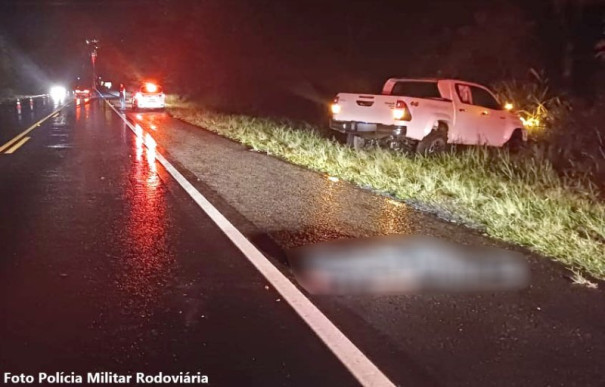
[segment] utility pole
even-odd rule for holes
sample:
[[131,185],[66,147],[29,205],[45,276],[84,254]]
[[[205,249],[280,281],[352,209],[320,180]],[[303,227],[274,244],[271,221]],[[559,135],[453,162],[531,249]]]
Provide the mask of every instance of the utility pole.
[[97,52],[99,40],[95,39],[86,39],[86,43],[87,45],[90,49],[91,60],[92,66],[92,90],[96,90],[96,83],[97,79],[96,72],[96,64]]

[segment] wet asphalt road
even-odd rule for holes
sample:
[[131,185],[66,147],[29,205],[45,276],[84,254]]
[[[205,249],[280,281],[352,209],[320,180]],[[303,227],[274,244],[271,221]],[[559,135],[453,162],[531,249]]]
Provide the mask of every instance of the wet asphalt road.
[[[156,165],[154,157],[111,110],[99,100],[80,106],[70,105],[31,133],[31,139],[12,155],[0,154],[0,243],[2,250],[0,265],[0,366],[3,372],[91,372],[95,371],[168,373],[197,372],[208,375],[212,385],[355,385],[354,379],[277,294],[230,243],[214,225]],[[13,121],[3,121],[0,126],[4,130],[14,130]]]
[[0,146],[28,127],[51,112],[56,107],[54,102],[49,97],[39,97],[37,98],[15,100],[4,103],[0,103]]
[[[112,111],[98,100],[78,107],[71,105],[30,133],[31,139],[12,155],[0,154],[0,317],[0,369],[13,372],[32,371],[201,372],[209,376],[212,385],[355,385],[353,378],[256,271],[155,161],[153,156]],[[605,299],[602,291],[571,286],[562,267],[528,254],[533,276],[531,287],[523,291],[464,295],[367,296],[311,297],[312,301],[396,384],[408,386],[602,386],[605,379]],[[322,240],[398,233],[430,235],[462,243],[494,245],[493,241],[385,198],[277,160],[171,118],[165,113],[128,113],[129,118],[154,136],[162,153],[291,279],[286,253],[289,248]],[[10,113],[0,121],[0,135],[3,141],[29,126],[26,121],[17,126]],[[30,121],[49,114],[41,108]]]
[[528,261],[532,276],[530,287],[521,291],[469,294],[423,294],[399,296],[322,296],[311,298],[341,330],[395,382],[401,385],[430,386],[605,386],[605,370],[601,360],[605,355],[605,297],[602,289],[591,289],[571,284],[569,271],[547,259],[487,238],[479,233],[419,212],[408,206],[341,181],[333,182],[328,177],[251,150],[239,144],[175,119],[164,113],[147,112],[138,114],[128,113],[129,117],[151,133],[174,164],[241,230],[264,251],[283,272],[289,273],[288,250],[294,247],[325,240],[394,234],[427,235],[462,245],[491,246],[518,250]]

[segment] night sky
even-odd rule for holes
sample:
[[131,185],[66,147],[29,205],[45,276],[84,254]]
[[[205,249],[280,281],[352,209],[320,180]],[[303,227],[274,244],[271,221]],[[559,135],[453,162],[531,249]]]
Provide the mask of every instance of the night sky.
[[[0,48],[3,52],[0,68],[0,87],[32,92],[54,82],[70,82],[77,76],[89,76],[90,71],[84,39],[92,37],[100,38],[99,73],[106,79],[133,83],[145,78],[155,78],[172,90],[194,95],[213,95],[215,105],[224,106],[237,96],[238,101],[231,105],[264,107],[272,105],[276,96],[306,99],[312,105],[339,91],[377,91],[385,78],[391,76],[452,76],[485,83],[526,75],[530,68],[545,69],[555,84],[578,93],[591,93],[599,65],[594,56],[594,46],[603,35],[603,1],[533,1],[500,0],[422,1],[246,1],[214,0],[201,1],[153,0],[104,1],[82,0],[15,1],[5,0],[0,7]],[[572,74],[565,75],[566,57],[573,63]]]

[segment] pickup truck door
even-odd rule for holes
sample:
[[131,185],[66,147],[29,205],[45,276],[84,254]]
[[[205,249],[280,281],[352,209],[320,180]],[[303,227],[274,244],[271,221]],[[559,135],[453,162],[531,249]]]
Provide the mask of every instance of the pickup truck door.
[[477,127],[481,145],[482,144],[493,146],[502,146],[504,139],[506,120],[506,114],[494,96],[486,89],[475,86],[471,86],[473,102],[480,110],[480,119]]
[[453,96],[454,98],[454,110],[455,118],[454,129],[450,135],[450,142],[461,144],[477,144],[480,142],[479,133],[479,127],[481,124],[481,107],[477,106],[473,104],[472,86],[464,83],[455,83]]

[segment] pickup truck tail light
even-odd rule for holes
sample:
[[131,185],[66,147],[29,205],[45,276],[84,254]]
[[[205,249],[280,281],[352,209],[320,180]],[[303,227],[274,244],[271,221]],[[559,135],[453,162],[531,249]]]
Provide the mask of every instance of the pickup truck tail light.
[[331,106],[331,110],[333,114],[337,114],[340,113],[341,109],[341,107],[338,102],[339,102],[339,100],[338,96],[336,97],[335,97]]
[[396,120],[410,121],[411,119],[411,115],[406,103],[402,100],[397,100],[395,106],[393,110],[393,118]]

